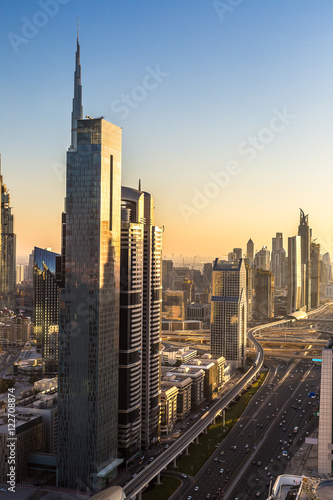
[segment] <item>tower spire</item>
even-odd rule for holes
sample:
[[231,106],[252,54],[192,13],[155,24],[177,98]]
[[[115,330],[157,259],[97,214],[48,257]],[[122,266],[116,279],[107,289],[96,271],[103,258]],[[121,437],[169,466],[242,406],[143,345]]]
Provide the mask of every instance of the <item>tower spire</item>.
[[71,144],[70,149],[76,149],[77,145],[77,120],[83,118],[82,96],[81,73],[80,55],[79,32],[79,17],[77,20],[77,41],[76,60],[74,76],[74,94],[72,110],[71,119],[72,117],[71,132]]

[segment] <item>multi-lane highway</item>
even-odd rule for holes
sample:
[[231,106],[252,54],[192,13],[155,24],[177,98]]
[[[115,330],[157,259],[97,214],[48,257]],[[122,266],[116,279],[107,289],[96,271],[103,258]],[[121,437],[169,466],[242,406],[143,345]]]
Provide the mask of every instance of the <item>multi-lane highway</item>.
[[[245,433],[253,432],[254,427],[266,420],[271,422],[267,430],[262,434],[260,442],[252,461],[243,473],[241,478],[237,476],[225,498],[238,498],[243,500],[258,497],[266,498],[270,480],[274,480],[277,476],[283,472],[288,461],[292,459],[296,451],[304,440],[307,433],[311,433],[318,426],[318,417],[313,415],[318,410],[319,401],[318,394],[320,382],[320,369],[311,362],[306,360],[290,366],[285,375],[277,386],[271,386],[271,392],[266,396],[261,404],[260,415],[258,422],[249,421],[245,427]],[[316,398],[309,397],[309,393],[316,393]],[[298,426],[298,433],[293,431]],[[278,410],[274,408],[277,403]]]
[[[282,473],[286,465],[299,445],[299,439],[304,437],[306,432],[311,432],[313,427],[317,425],[316,418],[312,416],[318,405],[318,398],[309,398],[308,393],[314,390],[318,392],[318,386],[320,377],[319,370],[312,365],[308,366],[308,362],[286,363],[279,360],[279,365],[271,369],[266,381],[234,428],[194,479],[193,484],[178,498],[185,499],[190,497],[194,500],[206,498],[216,498],[249,500],[257,497],[266,498],[271,479]],[[296,435],[293,430],[297,425],[301,430]]]

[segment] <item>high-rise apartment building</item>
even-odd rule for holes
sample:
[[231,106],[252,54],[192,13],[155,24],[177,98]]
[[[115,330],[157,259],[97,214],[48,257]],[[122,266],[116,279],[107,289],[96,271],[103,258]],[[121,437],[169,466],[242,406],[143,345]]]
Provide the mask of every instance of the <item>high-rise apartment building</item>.
[[142,418],[141,414],[142,394],[142,367],[143,285],[143,264],[144,214],[144,194],[140,191],[133,189],[122,187],[121,228],[120,291],[120,319],[119,342],[119,397],[118,420],[118,446],[120,455],[127,461],[136,456],[141,450],[141,430]]
[[121,129],[101,118],[83,120],[79,89],[80,79],[79,42],[77,42],[75,81],[75,99],[73,103],[72,141],[67,157],[65,242],[66,246],[64,287],[60,298],[58,414],[58,485],[70,488],[87,488],[97,491],[115,475],[118,463],[118,401],[119,344],[120,237],[121,223]]
[[14,311],[16,307],[16,236],[14,232],[14,218],[10,204],[10,195],[6,186],[3,182],[3,177],[1,173],[1,155],[0,157],[0,172],[1,194],[1,235],[0,246],[1,250],[0,257],[0,306],[1,308],[5,307]]
[[333,378],[333,338],[331,338],[326,346],[322,351],[321,381],[320,396],[319,421],[318,444],[318,474],[333,474],[333,386],[332,382]]
[[161,357],[161,317],[162,295],[162,247],[163,227],[156,226],[154,220],[154,201],[152,196],[144,191],[144,234],[143,301],[143,326],[142,349],[142,447],[147,448],[160,439],[160,391]]
[[266,246],[263,246],[262,249],[255,254],[255,258],[254,262],[255,266],[257,269],[270,270],[270,253]]
[[124,459],[129,460],[143,448],[147,448],[160,438],[160,347],[161,325],[162,283],[162,229],[154,225],[154,209],[151,194],[122,186],[121,262],[120,301],[119,402],[119,450]]
[[286,286],[287,263],[286,258],[286,253],[283,247],[283,237],[282,233],[276,233],[276,237],[272,238],[272,244],[271,263],[270,268],[274,276],[275,280],[275,287],[279,288]]
[[287,308],[289,313],[295,312],[301,308],[302,287],[302,275],[301,252],[301,240],[300,236],[288,237],[288,304]]
[[264,322],[274,317],[274,278],[273,274],[269,271],[259,269],[254,271],[254,298],[253,317],[255,320]]
[[300,223],[298,229],[298,234],[301,238],[301,262],[304,267],[303,275],[302,290],[303,295],[302,298],[302,306],[305,306],[308,311],[311,307],[311,258],[310,254],[311,236],[311,230],[308,223],[308,215],[305,215],[302,209],[300,209]]
[[211,304],[211,354],[216,357],[224,356],[227,361],[234,361],[237,367],[244,366],[246,359],[247,308],[246,285],[246,272],[244,260],[240,259],[237,263],[233,263],[222,261],[216,258],[213,268],[213,286]]
[[61,260],[61,256],[49,250],[34,247],[34,327],[37,346],[42,351],[43,365],[43,373],[47,375],[55,375],[58,371],[58,343],[59,321],[59,303],[60,287],[56,277],[56,269],[60,264]]

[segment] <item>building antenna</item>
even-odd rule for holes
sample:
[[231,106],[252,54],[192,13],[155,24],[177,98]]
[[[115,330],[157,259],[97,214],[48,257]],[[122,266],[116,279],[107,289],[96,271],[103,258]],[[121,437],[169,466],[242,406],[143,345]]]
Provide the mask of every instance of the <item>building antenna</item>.
[[139,179],[139,189],[137,190],[141,191],[141,179]]
[[77,41],[79,41],[79,16],[77,19]]

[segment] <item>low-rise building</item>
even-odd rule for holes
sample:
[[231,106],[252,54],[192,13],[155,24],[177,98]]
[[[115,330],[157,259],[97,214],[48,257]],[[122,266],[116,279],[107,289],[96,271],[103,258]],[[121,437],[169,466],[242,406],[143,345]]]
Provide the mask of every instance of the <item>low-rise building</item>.
[[204,399],[204,383],[205,371],[197,367],[190,368],[186,366],[181,366],[172,369],[167,375],[171,374],[176,374],[180,378],[187,379],[185,378],[190,378],[192,382],[191,389],[191,402],[192,406],[195,405],[199,405]]
[[169,373],[162,378],[161,383],[166,387],[177,387],[178,391],[177,396],[177,420],[183,420],[191,411],[191,393],[192,379],[189,377],[185,378],[179,377],[174,373]]
[[20,401],[16,404],[18,412],[23,415],[40,415],[45,425],[45,452],[54,455],[57,453],[57,418],[58,414],[57,405],[57,393],[51,395],[39,394],[36,396],[31,396]]
[[174,365],[177,361],[181,361],[181,363],[187,363],[193,358],[197,355],[197,350],[193,350],[188,347],[178,348],[180,349],[170,347],[169,349],[164,349],[162,353],[162,362],[164,363],[168,363]]
[[162,384],[161,387],[161,425],[161,432],[166,434],[170,433],[173,429],[177,420],[177,400],[178,388],[175,386],[170,387],[170,386]]
[[217,396],[221,390],[223,385],[223,378],[224,364],[225,360],[224,357],[214,358],[209,354],[204,357],[191,359],[190,363],[184,364],[180,367],[198,368],[202,369],[205,373],[204,382],[204,397],[209,401]]
[[58,386],[58,379],[59,378],[55,377],[51,379],[49,378],[42,379],[38,381],[34,382],[34,384],[33,388],[35,392],[40,392],[52,390],[57,390]]

